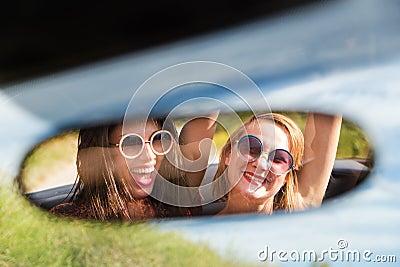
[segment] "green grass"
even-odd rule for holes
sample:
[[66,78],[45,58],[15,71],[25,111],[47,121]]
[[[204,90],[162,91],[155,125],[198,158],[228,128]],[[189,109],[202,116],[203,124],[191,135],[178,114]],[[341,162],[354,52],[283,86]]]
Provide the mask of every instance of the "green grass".
[[9,187],[3,186],[0,190],[0,266],[246,266],[240,264],[223,260],[212,251],[204,245],[194,244],[185,240],[177,234],[171,233],[163,233],[155,228],[150,226],[146,223],[136,224],[128,223],[118,224],[94,222],[59,218],[32,206]]
[[[225,261],[204,245],[194,244],[185,240],[178,234],[164,233],[145,223],[137,224],[126,223],[122,224],[103,223],[59,218],[34,207],[17,193],[5,186],[0,187],[0,266],[245,266],[238,263]],[[59,169],[60,163],[68,163],[74,168],[76,153],[77,132],[69,132],[61,136],[54,138],[39,145],[26,159],[21,175],[26,178],[24,186],[29,187],[31,183],[40,183],[46,175],[52,177],[55,170]],[[344,120],[342,125],[341,136],[338,149],[337,157],[367,157],[370,146],[368,141],[361,129],[351,122]],[[226,142],[228,135],[219,125],[214,140],[218,148]],[[289,115],[303,130],[305,123],[305,114],[299,113],[290,113]],[[248,114],[239,114],[244,120]]]

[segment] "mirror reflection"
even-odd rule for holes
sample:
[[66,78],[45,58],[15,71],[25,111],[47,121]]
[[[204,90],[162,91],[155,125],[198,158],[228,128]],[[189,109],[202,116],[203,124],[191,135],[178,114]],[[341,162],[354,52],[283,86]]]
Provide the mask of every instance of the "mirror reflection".
[[221,216],[229,214],[254,213],[271,214],[285,212],[292,212],[320,206],[324,201],[348,191],[364,180],[373,168],[373,155],[371,146],[365,134],[357,125],[339,116],[314,113],[276,111],[262,114],[243,112],[233,114],[214,112],[197,116],[181,118],[159,118],[127,120],[67,132],[46,141],[36,147],[25,159],[18,180],[23,193],[32,203],[60,216],[104,220],[145,220],[157,218],[207,216]]

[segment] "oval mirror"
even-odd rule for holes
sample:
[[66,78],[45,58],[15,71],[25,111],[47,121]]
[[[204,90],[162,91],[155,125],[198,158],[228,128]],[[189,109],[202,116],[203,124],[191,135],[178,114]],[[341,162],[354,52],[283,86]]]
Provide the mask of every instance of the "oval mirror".
[[198,215],[216,216],[225,214],[290,212],[315,207],[354,188],[366,178],[374,166],[374,156],[372,146],[363,130],[353,122],[340,116],[313,113],[286,111],[276,111],[268,114],[253,116],[251,112],[213,113],[207,115],[138,121],[125,121],[66,131],[37,145],[26,157],[22,165],[18,180],[22,193],[35,205],[60,215],[100,219],[124,219],[135,220]]

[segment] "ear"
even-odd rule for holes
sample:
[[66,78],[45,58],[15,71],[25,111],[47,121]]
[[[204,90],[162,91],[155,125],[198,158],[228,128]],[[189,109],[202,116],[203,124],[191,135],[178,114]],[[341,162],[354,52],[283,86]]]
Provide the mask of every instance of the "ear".
[[227,153],[227,154],[225,158],[225,165],[228,166],[230,161],[231,156],[231,152]]

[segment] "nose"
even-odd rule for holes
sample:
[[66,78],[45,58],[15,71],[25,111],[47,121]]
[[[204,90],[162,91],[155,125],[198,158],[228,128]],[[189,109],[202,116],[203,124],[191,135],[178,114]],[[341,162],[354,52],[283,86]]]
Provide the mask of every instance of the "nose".
[[263,154],[253,162],[251,163],[253,167],[257,169],[258,172],[265,172],[269,170],[270,165],[268,159],[268,154]]
[[153,151],[149,143],[146,142],[144,146],[143,150],[139,156],[138,158],[145,161],[151,161],[156,159],[156,155]]

